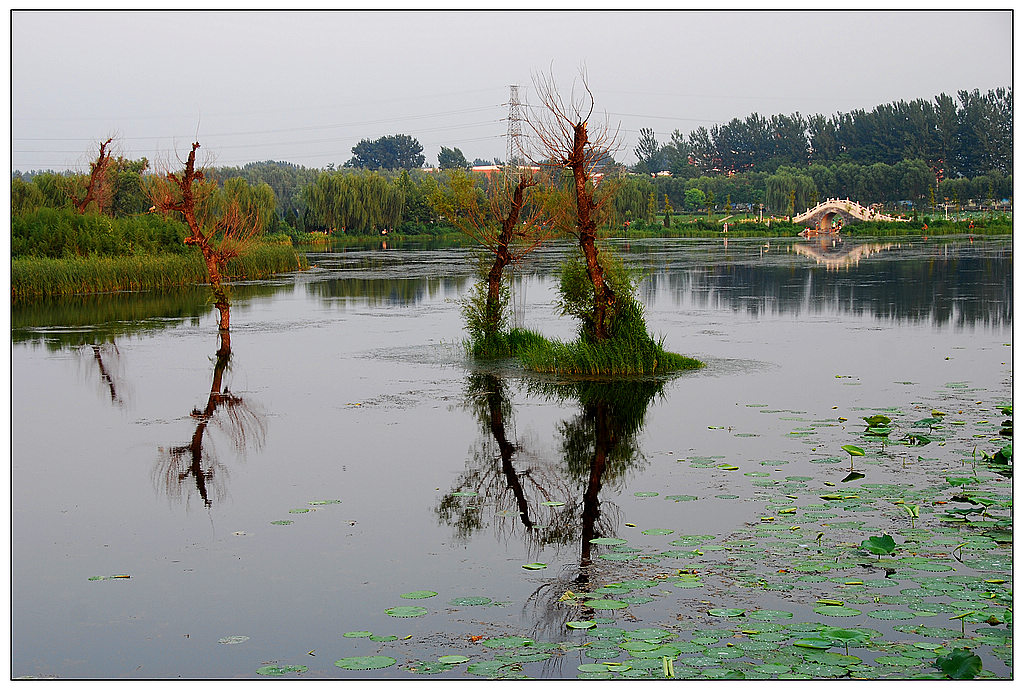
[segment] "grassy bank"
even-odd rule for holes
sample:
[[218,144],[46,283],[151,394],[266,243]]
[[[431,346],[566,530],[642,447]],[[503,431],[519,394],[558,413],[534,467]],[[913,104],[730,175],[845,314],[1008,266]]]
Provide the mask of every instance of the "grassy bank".
[[[666,228],[662,223],[634,222],[627,228],[619,228],[611,233],[611,237],[644,239],[651,238],[770,237],[797,237],[806,227],[783,220],[773,220],[770,224],[757,222],[752,219],[730,219],[728,233],[723,232],[723,219],[698,218],[694,219],[674,218],[671,226]],[[948,235],[1010,235],[1013,230],[1012,218],[1004,216],[991,218],[980,217],[956,221],[926,217],[905,222],[863,221],[846,224],[840,231],[840,235],[853,237],[860,236],[926,236],[930,237]]]
[[[730,219],[728,233],[723,233],[721,220],[703,218],[691,219],[675,218],[668,229],[661,223],[634,222],[628,228],[620,227],[606,229],[605,237],[611,239],[694,238],[759,238],[798,237],[804,226],[781,220],[773,220],[770,225],[746,219]],[[863,222],[851,223],[841,228],[840,235],[849,237],[868,236],[918,237],[922,236],[933,237],[963,235],[1011,235],[1013,230],[1012,218],[999,217],[992,219],[980,218],[958,221],[925,218],[906,222]],[[405,246],[426,247],[453,247],[474,246],[474,241],[448,227],[429,234],[406,234],[394,232],[383,235],[334,234],[329,236],[319,233],[308,233],[292,236],[296,245],[314,249],[351,247],[364,248],[396,248]]]
[[[198,251],[192,250],[187,253],[136,254],[124,256],[71,256],[66,258],[26,257],[13,258],[11,262],[11,281],[12,301],[54,296],[135,290],[145,290],[205,283],[207,278],[204,262]],[[263,278],[276,273],[308,268],[307,261],[290,246],[279,244],[260,244],[254,246],[228,264],[227,279],[232,280]]]

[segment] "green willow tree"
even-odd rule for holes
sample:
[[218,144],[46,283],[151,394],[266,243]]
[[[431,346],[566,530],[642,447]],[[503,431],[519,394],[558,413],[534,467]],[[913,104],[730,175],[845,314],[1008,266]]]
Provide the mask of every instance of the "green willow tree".
[[276,200],[273,190],[265,183],[253,186],[242,178],[230,178],[224,182],[219,191],[218,198],[219,207],[222,211],[226,210],[233,204],[237,205],[243,214],[261,219],[261,231],[266,232],[274,221],[276,209]]
[[344,232],[367,233],[395,228],[402,220],[405,196],[402,184],[396,184],[376,172],[335,172],[322,172],[314,182],[303,189],[302,195],[305,206],[304,224],[307,229],[317,229],[330,233],[338,231]]
[[780,168],[777,173],[768,177],[766,181],[765,194],[765,203],[770,210],[778,212],[786,211],[791,216],[795,209],[801,210],[811,206],[812,193],[817,190],[814,181],[809,175],[801,174],[790,168]]
[[475,185],[473,176],[462,169],[452,169],[447,174],[447,184],[437,186],[429,200],[435,212],[491,253],[490,262],[483,271],[483,300],[471,298],[463,308],[477,354],[509,354],[499,341],[507,309],[502,294],[502,283],[506,267],[517,263],[554,234],[552,225],[545,223],[546,209],[538,191],[538,179],[528,171],[512,167],[490,183],[486,193]]

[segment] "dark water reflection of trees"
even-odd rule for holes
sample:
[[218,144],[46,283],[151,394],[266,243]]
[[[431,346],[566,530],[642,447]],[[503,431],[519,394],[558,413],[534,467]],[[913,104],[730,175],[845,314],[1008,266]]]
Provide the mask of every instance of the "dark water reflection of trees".
[[480,424],[480,433],[464,469],[435,509],[441,523],[453,526],[457,539],[466,540],[489,526],[499,540],[522,539],[533,559],[544,546],[568,547],[575,543],[578,555],[573,567],[557,573],[534,592],[527,603],[536,609],[536,626],[561,631],[571,610],[556,603],[565,591],[589,591],[597,563],[592,539],[617,534],[620,516],[614,504],[603,498],[620,486],[629,472],[642,469],[646,461],[637,441],[649,405],[662,391],[665,381],[649,379],[610,381],[575,381],[525,380],[523,386],[528,394],[575,408],[574,416],[557,424],[560,441],[556,457],[544,457],[527,439],[517,436],[508,379],[492,373],[475,373],[468,376],[465,400]]
[[[664,294],[676,304],[709,308],[723,307],[757,316],[811,313],[866,315],[885,320],[922,322],[959,327],[984,326],[1007,326],[1012,324],[1012,261],[1010,243],[1001,243],[996,247],[973,246],[968,242],[926,248],[892,242],[861,242],[846,239],[837,255],[844,251],[854,254],[854,260],[844,264],[823,251],[823,257],[793,251],[805,245],[765,243],[760,255],[748,248],[741,256],[709,255],[707,264],[683,267],[676,264],[652,265],[647,278],[640,287],[647,304]],[[859,257],[857,250],[867,245],[873,247]]]
[[[208,287],[193,286],[173,290],[100,294],[70,296],[11,305],[11,334],[13,343],[41,344],[52,351],[114,342],[116,338],[173,328],[187,322],[195,326],[213,308]],[[232,307],[243,312],[251,299],[271,295],[287,287],[271,284],[244,284],[232,288]]]
[[367,302],[371,306],[384,306],[388,305],[405,306],[417,304],[428,298],[461,292],[470,279],[465,277],[401,278],[383,275],[379,277],[362,277],[327,279],[307,283],[308,293],[322,300],[333,301],[344,299],[356,299]]
[[257,450],[263,446],[266,434],[266,415],[239,395],[230,392],[224,379],[232,358],[230,334],[222,331],[219,335],[219,347],[215,354],[211,385],[205,404],[192,410],[190,416],[195,422],[193,433],[186,443],[159,449],[159,458],[153,470],[153,478],[157,489],[174,501],[186,501],[190,493],[185,487],[192,485],[207,509],[226,495],[227,468],[219,459],[214,440],[209,436],[211,427],[218,429],[231,442],[237,455],[243,459],[250,449]]

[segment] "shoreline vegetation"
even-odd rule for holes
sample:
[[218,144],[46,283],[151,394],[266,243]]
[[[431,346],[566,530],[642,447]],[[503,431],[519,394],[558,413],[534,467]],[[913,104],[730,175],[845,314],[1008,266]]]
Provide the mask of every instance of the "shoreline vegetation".
[[[170,288],[206,284],[208,279],[204,259],[197,251],[184,254],[143,254],[119,256],[91,256],[60,258],[32,257],[14,258],[11,262],[11,281],[12,303],[38,298]],[[256,244],[228,263],[225,279],[233,281],[261,279],[275,274],[309,268],[307,260],[291,246],[276,244]]]
[[[113,218],[97,214],[79,214],[69,209],[43,208],[11,219],[11,289],[12,303],[52,297],[181,287],[207,283],[209,279],[203,257],[198,250],[185,244],[186,229],[183,223],[152,214]],[[303,253],[295,248],[287,235],[261,235],[255,242],[227,264],[225,278],[229,280],[253,280],[283,272],[307,269],[308,263]]]
[[[779,219],[768,224],[746,219],[729,220],[728,232],[722,230],[723,221],[703,218],[690,219],[674,218],[671,227],[667,228],[660,222],[645,224],[637,221],[628,227],[604,231],[603,239],[712,238],[742,238],[746,237],[797,238],[805,226]],[[904,222],[873,221],[852,223],[845,226],[838,232],[839,237],[871,237],[904,236],[935,237],[965,235],[1010,235],[1013,231],[1012,219],[1005,216],[992,218],[970,218],[958,221],[926,218]],[[289,236],[297,247],[311,249],[347,247],[398,247],[408,243],[438,242],[448,246],[478,246],[475,241],[453,228],[438,227],[429,231],[416,233],[354,234],[297,233]]]
[[[12,221],[11,302],[58,296],[166,288],[202,284],[207,280],[202,257],[182,244],[184,230],[173,222],[154,217],[119,219],[62,214],[52,209],[44,209]],[[248,280],[264,278],[277,273],[308,269],[303,251],[352,247],[397,248],[406,244],[437,243],[446,246],[475,246],[474,241],[452,228],[438,228],[428,233],[338,234],[309,233],[264,235],[248,252],[229,263],[228,280]],[[770,223],[732,222],[727,233],[722,232],[720,220],[676,218],[669,229],[658,223],[636,223],[606,234],[609,239],[796,237],[803,227],[782,220]],[[866,222],[850,224],[843,228],[838,237],[919,237],[1012,235],[1012,221],[1005,217],[953,221],[940,218],[905,222]],[[40,223],[48,229],[40,233]]]

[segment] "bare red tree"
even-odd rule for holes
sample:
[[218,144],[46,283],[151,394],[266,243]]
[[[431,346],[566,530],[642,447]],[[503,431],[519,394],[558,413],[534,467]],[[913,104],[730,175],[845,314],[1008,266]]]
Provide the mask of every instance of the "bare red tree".
[[540,148],[537,164],[565,168],[571,173],[571,201],[573,213],[565,217],[563,223],[565,231],[575,236],[583,253],[588,276],[594,288],[593,337],[599,341],[610,337],[609,324],[616,302],[616,296],[605,277],[596,242],[599,221],[610,197],[607,188],[599,192],[595,180],[596,169],[601,162],[607,160],[616,148],[618,131],[612,132],[607,123],[589,128],[594,109],[594,98],[587,81],[586,73],[581,72],[582,93],[578,95],[574,89],[567,102],[561,95],[552,76],[536,75],[533,80],[542,102],[541,114],[528,120]]
[[112,176],[115,171],[111,152],[108,148],[112,142],[112,137],[100,144],[97,159],[90,164],[90,172],[84,183],[85,189],[80,191],[68,188],[68,196],[77,211],[81,214],[85,213],[90,204],[94,204],[101,214],[111,203],[114,193],[115,181]]
[[202,253],[219,315],[219,329],[222,349],[230,350],[229,332],[230,318],[230,307],[227,289],[222,283],[228,262],[251,244],[261,227],[261,222],[257,215],[244,213],[235,200],[221,205],[218,211],[213,198],[217,190],[216,183],[208,182],[202,169],[196,167],[196,152],[201,145],[196,141],[192,146],[183,171],[176,173],[168,172],[163,176],[153,176],[148,179],[147,192],[153,204],[153,210],[164,214],[181,216],[188,226],[189,234],[184,240],[185,245],[196,245]]

